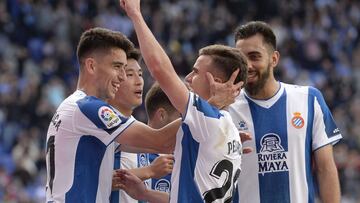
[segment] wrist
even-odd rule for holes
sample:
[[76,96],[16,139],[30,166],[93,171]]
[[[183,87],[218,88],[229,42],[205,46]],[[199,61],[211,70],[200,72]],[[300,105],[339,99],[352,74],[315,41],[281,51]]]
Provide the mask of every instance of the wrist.
[[143,17],[141,13],[142,12],[133,12],[130,16],[129,14],[129,18],[133,21],[136,22],[134,21],[138,21],[142,19],[143,19]]
[[148,171],[147,176],[148,174],[148,179],[151,178],[153,178],[155,175],[155,173],[151,164],[149,167],[148,165]]
[[210,98],[206,101],[211,105],[214,106],[219,109],[222,109],[226,106],[220,106],[220,105],[216,103],[217,102],[213,100],[215,99]]
[[152,177],[154,174],[153,170],[152,170],[151,166],[148,166],[144,167],[145,171],[142,181],[152,178]]

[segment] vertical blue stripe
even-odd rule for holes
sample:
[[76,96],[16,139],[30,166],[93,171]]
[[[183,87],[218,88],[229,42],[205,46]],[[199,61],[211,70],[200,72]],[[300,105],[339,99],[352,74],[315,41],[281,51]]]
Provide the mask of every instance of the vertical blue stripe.
[[93,136],[82,136],[79,141],[76,152],[74,174],[74,178],[72,186],[69,191],[65,195],[65,202],[70,203],[76,202],[81,203],[95,203],[96,199],[97,191],[99,180],[100,167],[106,150],[106,146],[97,138]]
[[239,192],[238,187],[234,187],[233,203],[240,203]]
[[[114,170],[119,169],[120,169],[120,165],[121,161],[120,162],[121,156],[121,151],[119,151],[115,153],[114,158]],[[115,190],[117,191],[112,191],[111,194],[110,199],[110,203],[119,203],[119,190]]]
[[[260,203],[269,203],[280,202],[285,203],[290,202],[289,173],[288,170],[279,170],[287,167],[286,159],[277,159],[273,160],[270,156],[263,158],[267,155],[276,154],[280,154],[285,157],[288,150],[287,116],[286,111],[286,94],[285,90],[283,94],[279,99],[272,107],[268,109],[260,106],[248,99],[250,110],[253,120],[255,137],[256,147],[256,151],[258,155],[258,160],[259,168],[258,175],[259,181]],[[277,163],[282,167],[278,167]]]
[[181,165],[179,181],[178,199],[177,202],[182,203],[198,203],[203,202],[201,195],[197,186],[194,179],[194,174],[199,148],[199,143],[194,140],[189,128],[188,124],[182,123],[182,129],[184,133],[182,141],[182,152]]
[[311,89],[309,89],[308,104],[308,116],[306,133],[305,146],[305,158],[306,176],[308,191],[308,203],[313,203],[315,198],[315,191],[312,172],[312,136],[314,117],[314,101],[315,103],[314,95]]

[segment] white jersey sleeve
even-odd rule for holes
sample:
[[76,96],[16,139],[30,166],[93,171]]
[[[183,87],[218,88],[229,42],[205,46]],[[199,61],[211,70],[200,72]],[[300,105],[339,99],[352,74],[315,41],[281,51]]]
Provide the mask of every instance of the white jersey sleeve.
[[87,96],[77,102],[79,108],[75,110],[74,115],[74,124],[75,132],[82,134],[89,134],[95,136],[100,140],[106,145],[108,145],[123,131],[135,120],[132,116],[127,118],[122,115],[111,106],[99,99],[92,97]]
[[190,91],[189,100],[187,106],[186,113],[183,117],[183,122],[188,124],[190,127],[192,132],[197,132],[192,134],[193,138],[198,142],[204,141],[210,136],[213,134],[208,130],[218,129],[213,127],[219,124],[218,119],[224,115],[215,107],[211,105],[206,101],[201,98],[197,95],[191,92]]
[[313,134],[312,132],[313,138],[312,149],[315,150],[324,146],[328,144],[336,144],[340,140],[342,136],[339,129],[336,125],[331,113],[320,91],[313,87],[309,87],[309,95],[313,96],[314,108]]

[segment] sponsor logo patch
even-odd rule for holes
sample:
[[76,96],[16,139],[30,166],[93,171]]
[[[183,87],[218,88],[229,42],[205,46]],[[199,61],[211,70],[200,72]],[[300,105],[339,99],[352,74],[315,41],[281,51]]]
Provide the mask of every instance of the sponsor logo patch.
[[108,129],[112,128],[120,124],[121,122],[121,120],[117,115],[110,107],[106,106],[101,106],[98,111],[98,115],[100,119]]
[[294,114],[294,116],[291,120],[291,122],[292,126],[298,129],[302,128],[303,127],[305,122],[303,118],[302,119],[301,114],[300,112],[296,112],[292,114]]
[[170,182],[166,179],[162,179],[158,180],[155,184],[155,190],[169,193],[170,191]]
[[280,136],[274,133],[269,133],[264,135],[261,139],[260,143],[261,147],[260,151],[258,154],[258,163],[259,169],[258,173],[264,175],[265,173],[269,173],[286,171],[290,170],[288,168],[287,160],[288,152],[286,152],[281,144],[281,141]]
[[244,130],[248,130],[247,123],[246,125],[245,121],[241,120],[238,124],[239,124],[239,130],[246,131]]

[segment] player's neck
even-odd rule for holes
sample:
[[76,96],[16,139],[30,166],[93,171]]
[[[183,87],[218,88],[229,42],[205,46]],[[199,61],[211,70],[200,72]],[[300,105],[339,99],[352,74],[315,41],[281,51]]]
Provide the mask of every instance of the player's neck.
[[105,98],[101,98],[101,95],[100,95],[98,90],[96,89],[96,85],[93,85],[92,81],[90,79],[80,75],[79,78],[77,86],[77,90],[83,91],[87,96],[94,96],[105,101],[107,99]]

